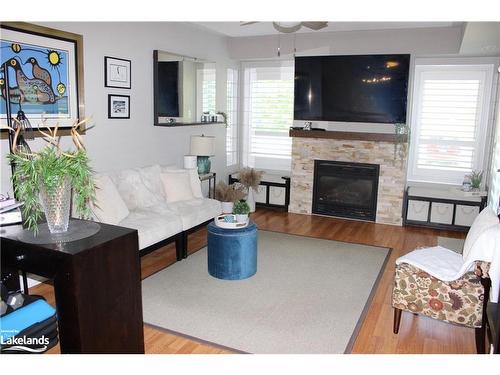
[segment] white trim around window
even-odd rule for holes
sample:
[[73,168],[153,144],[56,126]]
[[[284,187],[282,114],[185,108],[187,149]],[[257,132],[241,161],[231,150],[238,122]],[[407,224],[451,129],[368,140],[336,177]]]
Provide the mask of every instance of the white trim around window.
[[490,109],[494,64],[421,64],[415,62],[411,124],[412,129],[408,172],[408,180],[418,182],[452,184],[461,185],[464,175],[474,170],[481,170],[484,166]]

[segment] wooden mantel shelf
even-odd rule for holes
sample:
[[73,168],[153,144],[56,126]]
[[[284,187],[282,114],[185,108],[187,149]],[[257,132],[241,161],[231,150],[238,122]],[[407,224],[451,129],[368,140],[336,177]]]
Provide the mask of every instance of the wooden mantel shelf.
[[[356,132],[334,131],[296,130],[290,129],[289,134],[290,137],[313,138],[331,139],[354,140],[368,141],[389,142],[393,142],[393,143],[397,141],[395,134],[385,133],[374,133]],[[407,136],[405,135],[402,142],[407,142]]]

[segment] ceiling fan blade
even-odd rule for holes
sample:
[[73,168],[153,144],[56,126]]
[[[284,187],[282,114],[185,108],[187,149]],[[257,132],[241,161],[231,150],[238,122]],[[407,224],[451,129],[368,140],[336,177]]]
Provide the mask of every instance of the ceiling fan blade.
[[328,26],[328,22],[316,21],[318,22],[302,22],[302,25],[310,29],[315,30],[319,30]]
[[245,26],[257,23],[259,23],[259,21],[253,21],[243,22],[244,21],[240,22],[240,26]]

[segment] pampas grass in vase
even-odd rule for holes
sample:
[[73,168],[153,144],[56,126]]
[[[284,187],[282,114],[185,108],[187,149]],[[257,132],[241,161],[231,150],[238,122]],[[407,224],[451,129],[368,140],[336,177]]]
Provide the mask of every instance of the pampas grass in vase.
[[216,199],[221,202],[222,210],[223,213],[232,213],[233,209],[234,202],[240,201],[246,197],[246,194],[242,186],[236,186],[236,184],[229,185],[222,181],[220,181],[217,185],[215,189]]
[[254,191],[257,191],[259,185],[262,179],[264,172],[262,171],[258,171],[252,168],[247,167],[239,171],[239,181],[247,190],[248,194],[246,199],[249,206],[250,206],[251,212],[255,212],[255,206]]

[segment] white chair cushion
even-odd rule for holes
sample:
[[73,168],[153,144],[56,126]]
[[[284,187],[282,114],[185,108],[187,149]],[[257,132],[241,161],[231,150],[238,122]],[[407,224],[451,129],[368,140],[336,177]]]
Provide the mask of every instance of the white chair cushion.
[[165,166],[161,167],[162,172],[173,173],[171,172],[185,173],[186,171],[189,173],[191,184],[191,188],[194,198],[203,198],[203,196],[201,186],[201,181],[200,181],[198,173],[196,169],[180,169],[174,166]]
[[166,209],[158,209],[158,207],[154,207],[154,211],[152,208],[144,209],[138,209],[130,212],[129,216],[120,222],[118,225],[138,230],[139,248],[141,250],[162,240],[169,238],[182,231],[182,221],[178,215]]
[[144,208],[153,206],[161,203],[164,199],[163,195],[154,192],[149,189],[144,182],[139,169],[129,169],[110,174],[111,179],[112,179],[129,210],[134,210],[138,208]]
[[174,202],[191,200],[194,198],[191,187],[191,183],[189,173],[187,171],[181,172],[166,172],[159,174],[162,182],[167,203],[172,203]]
[[181,201],[168,204],[169,208],[181,217],[183,230],[187,230],[195,226],[214,218],[222,213],[221,205],[219,201],[206,198],[201,199],[195,199],[187,201]]
[[491,207],[488,206],[481,211],[481,212],[475,219],[468,233],[464,244],[463,253],[464,260],[468,255],[471,249],[480,236],[487,230],[492,227],[499,224],[499,219],[498,217]]
[[116,187],[108,175],[95,175],[96,191],[96,203],[91,205],[92,211],[96,219],[101,222],[109,224],[116,225],[129,215],[129,210],[121,197]]

